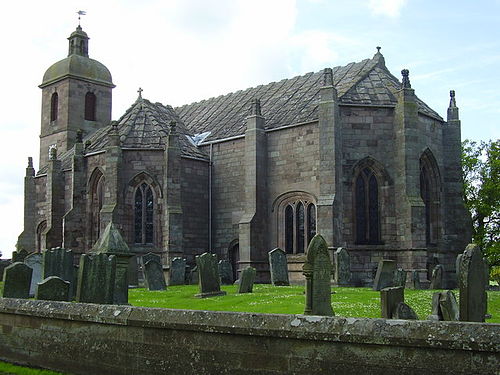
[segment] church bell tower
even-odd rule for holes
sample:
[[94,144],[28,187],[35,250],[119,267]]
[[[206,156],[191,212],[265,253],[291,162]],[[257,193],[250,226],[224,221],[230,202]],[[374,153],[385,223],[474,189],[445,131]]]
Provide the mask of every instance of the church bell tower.
[[47,69],[44,75],[42,84],[38,87],[42,88],[42,108],[40,142],[40,168],[46,165],[49,157],[49,148],[56,147],[59,155],[72,148],[77,138],[77,132],[81,130],[84,137],[109,124],[111,120],[112,98],[112,90],[115,86],[109,71],[103,64],[90,58],[88,52],[89,38],[79,25],[69,37],[68,57],[57,62]]

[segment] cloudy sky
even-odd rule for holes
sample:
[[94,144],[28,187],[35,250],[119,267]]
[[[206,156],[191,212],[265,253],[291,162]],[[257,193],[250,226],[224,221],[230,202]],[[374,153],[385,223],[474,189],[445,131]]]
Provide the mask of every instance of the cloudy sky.
[[41,91],[38,86],[47,67],[67,55],[67,38],[77,25],[76,10],[85,10],[88,14],[82,18],[82,26],[90,38],[89,55],[109,67],[116,85],[113,96],[113,118],[117,119],[136,100],[138,87],[144,88],[143,97],[175,106],[226,93],[372,57],[380,45],[388,67],[397,78],[403,68],[409,68],[411,84],[418,96],[445,118],[450,89],[456,90],[461,117],[463,139],[484,140],[500,137],[500,78],[500,0],[144,0],[32,1],[4,1],[0,6],[1,67],[3,86],[0,95],[2,114],[0,118],[0,134],[3,141],[0,150],[0,251],[8,258],[22,229],[23,211],[23,179],[28,156],[32,156],[38,169]]

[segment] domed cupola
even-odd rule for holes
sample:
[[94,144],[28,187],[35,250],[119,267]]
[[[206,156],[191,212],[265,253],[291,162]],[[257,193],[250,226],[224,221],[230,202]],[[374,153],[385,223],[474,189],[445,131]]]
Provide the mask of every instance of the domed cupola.
[[42,88],[42,112],[40,142],[40,167],[44,166],[48,159],[48,149],[53,146],[57,147],[59,151],[63,152],[73,147],[78,130],[82,131],[84,135],[88,135],[105,126],[111,121],[112,90],[115,86],[112,81],[111,73],[103,64],[96,60],[89,58],[89,37],[79,24],[69,37],[68,54],[66,58],[55,63],[48,68],[43,77],[42,84],[38,87]]

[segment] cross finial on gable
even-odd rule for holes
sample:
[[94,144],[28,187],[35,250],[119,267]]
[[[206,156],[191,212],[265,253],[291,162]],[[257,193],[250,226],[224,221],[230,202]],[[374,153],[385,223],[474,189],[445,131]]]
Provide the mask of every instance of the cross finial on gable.
[[381,53],[380,52],[381,47],[379,46],[377,46],[376,49],[377,49],[377,53]]
[[139,95],[138,94],[138,99],[142,99],[142,94],[143,90],[140,86],[139,89],[137,91]]

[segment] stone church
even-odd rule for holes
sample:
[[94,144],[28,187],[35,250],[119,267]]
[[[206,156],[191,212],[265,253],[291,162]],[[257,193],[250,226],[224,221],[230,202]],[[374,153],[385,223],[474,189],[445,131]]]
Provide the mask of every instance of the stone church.
[[60,246],[82,253],[90,251],[109,221],[119,228],[130,249],[138,255],[150,252],[160,254],[166,267],[172,257],[181,256],[193,264],[195,255],[208,251],[230,261],[237,272],[249,265],[258,269],[258,281],[269,280],[267,253],[278,246],[287,252],[291,280],[299,281],[308,243],[316,233],[322,234],[331,249],[344,246],[350,253],[353,279],[358,286],[370,283],[379,260],[385,258],[397,260],[398,267],[421,272],[422,281],[426,279],[429,266],[439,262],[444,266],[448,282],[453,284],[456,254],[463,251],[469,239],[467,215],[463,204],[460,156],[461,137],[458,110],[452,90],[446,121],[419,98],[411,87],[408,70],[402,70],[402,83],[389,72],[379,48],[372,58],[247,89],[175,108],[143,98],[141,94],[119,120],[111,121],[112,91],[115,86],[109,71],[103,64],[89,57],[89,38],[79,25],[70,36],[68,56],[49,67],[42,79],[42,108],[40,138],[40,166],[36,172],[30,157],[25,179],[24,230],[18,238],[18,248],[34,251]]

